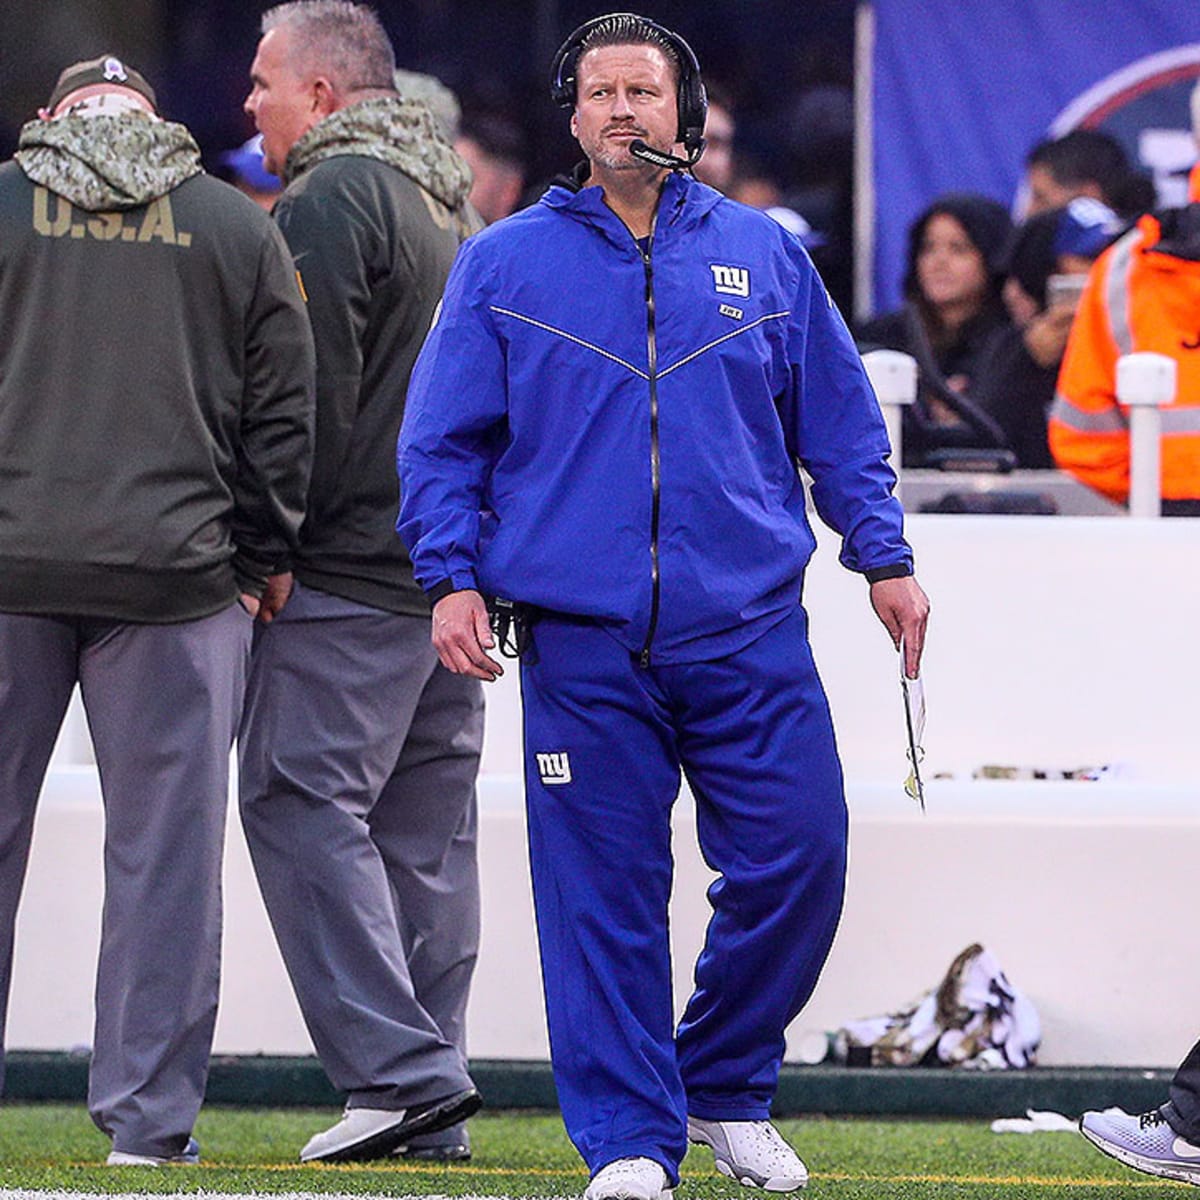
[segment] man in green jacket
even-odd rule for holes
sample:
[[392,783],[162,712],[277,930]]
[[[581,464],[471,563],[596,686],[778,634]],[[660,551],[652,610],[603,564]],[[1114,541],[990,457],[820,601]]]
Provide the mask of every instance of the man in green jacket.
[[393,457],[408,379],[459,242],[478,225],[466,198],[470,173],[438,131],[426,106],[396,96],[392,47],[378,19],[367,7],[342,0],[300,0],[266,12],[246,106],[263,136],[265,165],[287,185],[273,212],[289,244],[305,292],[317,349],[317,443],[309,509],[291,571],[273,579],[262,614],[240,743],[241,815],[264,899],[309,1032],[328,1075],[349,1096],[344,1118],[303,1147],[301,1160],[373,1159],[400,1152],[435,1158],[465,1158],[470,1150],[464,1121],[480,1104],[466,1067],[464,1015],[479,939],[475,782],[482,737],[483,703],[479,682],[445,671],[430,647],[430,609],[393,527],[399,502]]
[[160,119],[151,85],[117,57],[106,56],[65,69],[39,119],[24,126],[15,160],[0,166],[0,758],[0,1033],[8,999],[15,922],[40,786],[74,686],[81,685],[106,804],[105,883],[89,1093],[90,1114],[112,1141],[111,1165],[197,1161],[193,1124],[203,1098],[218,997],[221,920],[220,884],[229,757],[247,675],[252,626],[267,579],[295,544],[303,515],[313,438],[313,354],[311,336],[285,244],[267,216],[236,190],[203,174],[197,147],[185,127]]

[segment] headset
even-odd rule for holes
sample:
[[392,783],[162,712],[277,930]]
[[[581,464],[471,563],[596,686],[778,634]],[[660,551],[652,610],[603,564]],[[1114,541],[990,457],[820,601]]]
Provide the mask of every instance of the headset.
[[637,139],[629,145],[631,153],[657,166],[673,169],[690,168],[697,162],[703,152],[705,142],[703,137],[708,105],[706,92],[695,53],[681,36],[654,21],[632,13],[610,13],[588,21],[571,33],[556,53],[551,68],[551,97],[555,104],[564,108],[574,108],[577,96],[577,65],[589,36],[608,22],[629,21],[660,39],[673,50],[678,61],[679,77],[677,93],[678,123],[677,141],[683,144],[688,157],[682,158],[652,149]]

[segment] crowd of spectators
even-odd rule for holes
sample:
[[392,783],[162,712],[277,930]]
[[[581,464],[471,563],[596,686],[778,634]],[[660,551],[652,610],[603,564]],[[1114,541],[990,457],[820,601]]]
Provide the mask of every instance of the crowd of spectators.
[[[1132,167],[1119,141],[1098,129],[1078,129],[1031,143],[1012,225],[1010,197],[957,193],[936,198],[911,228],[903,305],[856,328],[859,345],[903,349],[918,358],[921,385],[918,402],[905,416],[905,466],[962,465],[971,461],[1025,468],[1054,467],[1045,427],[1083,276],[1104,246],[1156,205],[1153,180]],[[766,211],[800,237],[842,312],[852,311],[852,26],[828,15],[807,14],[799,45],[785,56],[771,43],[787,6],[765,4],[752,31],[721,3],[679,19],[706,61],[710,102],[706,151],[695,174],[730,197]],[[537,200],[555,174],[571,166],[573,152],[544,97],[544,81],[533,67],[537,43],[551,33],[514,18],[520,29],[489,34],[490,54],[480,61],[478,27],[486,5],[456,4],[453,24],[421,0],[381,0],[382,18],[406,29],[405,48],[430,74],[401,71],[400,92],[412,89],[435,108],[476,179],[471,200],[489,224]],[[208,166],[269,208],[277,185],[261,168],[261,156],[238,109],[245,65],[228,49],[253,16],[228,0],[218,0],[200,10],[183,3],[166,37],[164,58],[181,66],[190,54],[214,54],[210,93],[201,101],[185,87],[186,70],[171,75],[166,99],[197,133]],[[587,12],[573,0],[561,0],[553,7],[556,32]],[[1073,238],[1083,252],[1062,249]]]
[[[1119,141],[1100,130],[1078,129],[1031,144],[1014,216],[1011,198],[959,192],[936,197],[911,227],[902,307],[869,320],[855,330],[860,349],[884,347],[912,353],[919,365],[919,400],[905,413],[903,459],[906,467],[1054,468],[1046,425],[1080,294],[1091,264],[1109,244],[1155,206],[1154,181],[1132,167]],[[705,153],[695,169],[699,178],[732,198],[767,212],[801,238],[838,306],[850,312],[852,248],[849,228],[852,114],[848,56],[807,54],[778,96],[774,124],[763,123],[761,98],[750,93],[734,59],[725,64],[729,77],[707,74],[710,104]],[[537,200],[551,177],[535,133],[495,89],[468,90],[453,131],[456,147],[471,166],[476,180],[471,199],[489,224]]]
[[[654,16],[685,32],[704,64],[706,81],[726,81],[737,122],[738,154],[745,167],[778,191],[779,203],[799,213],[822,239],[817,265],[843,311],[852,309],[850,202],[852,171],[851,86],[854,32],[852,6],[801,6],[782,0],[759,0],[750,21],[740,0],[718,0],[703,6],[659,0]],[[579,155],[546,92],[545,66],[564,32],[596,14],[588,0],[564,0],[507,8],[501,21],[486,0],[375,0],[374,6],[394,38],[401,64],[440,79],[462,104],[460,149],[493,190],[475,197],[481,210],[496,212],[536,200],[554,176],[573,167]],[[162,81],[164,112],[193,130],[209,171],[231,178],[234,167],[221,160],[255,132],[240,108],[261,5],[235,0],[137,0],[147,32],[132,47],[127,14],[115,0],[64,0],[53,19],[25,30],[15,12],[0,19],[0,39],[13,54],[0,64],[0,159],[15,151],[17,131],[39,102],[57,64],[91,52],[96,41],[148,64]],[[514,180],[520,175],[520,189],[514,206]]]
[[[1022,218],[1013,224],[1006,204],[976,193],[951,193],[935,199],[911,226],[902,307],[866,322],[857,331],[860,349],[888,348],[912,354],[918,365],[918,396],[904,416],[903,463],[909,467],[985,465],[999,469],[1060,467],[1119,504],[1128,494],[1129,432],[1114,395],[1116,358],[1136,350],[1152,350],[1176,358],[1200,323],[1196,186],[1191,207],[1156,216],[1154,183],[1131,166],[1118,140],[1098,130],[1080,129],[1034,144],[1026,158]],[[1165,442],[1164,512],[1192,513],[1199,490],[1193,472],[1177,464],[1191,461],[1196,434],[1178,411]],[[1093,367],[1084,384],[1078,381],[1085,353]],[[1151,269],[1171,260],[1167,270],[1137,269],[1143,258]],[[1191,402],[1182,385],[1176,409]]]

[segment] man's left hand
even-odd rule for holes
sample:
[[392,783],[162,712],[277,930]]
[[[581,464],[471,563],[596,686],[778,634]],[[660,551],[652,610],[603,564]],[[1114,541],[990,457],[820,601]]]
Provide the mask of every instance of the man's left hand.
[[261,600],[261,605],[258,611],[258,620],[264,624],[269,624],[276,617],[286,604],[291,594],[294,582],[292,572],[284,572],[269,576]]
[[930,606],[927,596],[912,575],[880,580],[870,585],[871,604],[891,636],[898,650],[903,642],[905,656],[904,671],[909,678],[916,678],[919,672]]

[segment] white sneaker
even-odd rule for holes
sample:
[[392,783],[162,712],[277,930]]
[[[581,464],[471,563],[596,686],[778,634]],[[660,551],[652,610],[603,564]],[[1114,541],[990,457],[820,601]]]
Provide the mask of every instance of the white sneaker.
[[319,1161],[332,1162],[375,1160],[388,1157],[415,1134],[439,1131],[456,1124],[474,1114],[482,1104],[479,1093],[472,1088],[437,1100],[398,1110],[363,1108],[347,1108],[337,1124],[311,1138],[301,1151],[301,1162]]
[[673,1200],[673,1190],[667,1186],[666,1172],[659,1163],[644,1157],[619,1159],[606,1165],[595,1174],[585,1192],[584,1200]]
[[195,1138],[190,1138],[184,1150],[173,1156],[144,1155],[125,1151],[112,1150],[105,1161],[107,1166],[152,1166],[156,1167],[166,1165],[196,1165],[199,1161],[199,1145]]
[[808,1180],[807,1168],[797,1154],[769,1121],[710,1121],[688,1116],[688,1136],[690,1141],[708,1146],[713,1150],[716,1166],[719,1171],[745,1185],[763,1188],[770,1191],[785,1192],[805,1187]]
[[[349,1156],[362,1152],[370,1154],[376,1145],[389,1140],[393,1132],[403,1126],[406,1115],[405,1110],[385,1110],[366,1108],[345,1109],[342,1119],[330,1128],[314,1135],[304,1146],[300,1154],[300,1161],[342,1161]],[[403,1140],[403,1134],[396,1137],[397,1144]],[[390,1153],[390,1148],[382,1153]]]
[[1079,1122],[1079,1127],[1084,1136],[1103,1152],[1137,1170],[1162,1177],[1200,1185],[1200,1145],[1187,1140],[1175,1133],[1159,1110],[1153,1110],[1137,1115],[1118,1110],[1084,1112]]

